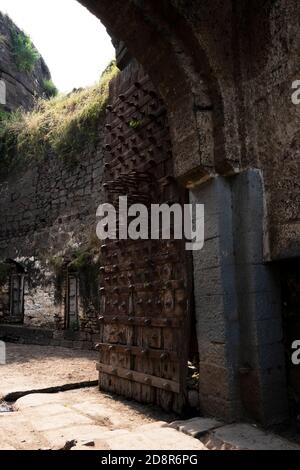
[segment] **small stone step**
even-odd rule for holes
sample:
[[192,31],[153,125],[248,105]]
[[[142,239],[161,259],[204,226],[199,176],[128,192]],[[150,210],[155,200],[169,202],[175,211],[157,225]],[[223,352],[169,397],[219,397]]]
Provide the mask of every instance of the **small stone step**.
[[109,438],[107,435],[105,441],[111,450],[178,450],[176,451],[185,450],[208,450],[206,446],[198,440],[179,432],[176,430],[169,427],[161,427],[150,425],[149,426],[145,425],[135,430],[135,432],[131,432],[118,436]]
[[211,431],[215,429],[224,425],[225,424],[214,419],[208,418],[203,418],[197,417],[199,418],[194,418],[189,420],[183,421],[176,421],[167,426],[171,427],[194,438],[199,438]]

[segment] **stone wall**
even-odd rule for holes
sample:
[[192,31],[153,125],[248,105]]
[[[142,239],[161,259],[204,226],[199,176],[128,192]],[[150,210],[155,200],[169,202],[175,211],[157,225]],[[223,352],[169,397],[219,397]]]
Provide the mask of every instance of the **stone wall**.
[[99,123],[99,137],[98,148],[87,148],[74,165],[69,165],[58,155],[47,155],[38,161],[26,162],[26,164],[8,177],[7,181],[2,181],[0,189],[1,204],[0,213],[1,220],[0,233],[0,255],[13,258],[20,257],[30,258],[35,254],[46,252],[50,256],[79,246],[80,242],[86,241],[87,235],[95,218],[96,209],[100,203],[102,168],[102,148],[101,144],[102,134],[101,123]]
[[281,312],[280,283],[277,269],[271,268],[263,262],[263,246],[264,234],[263,229],[264,213],[262,176],[258,170],[250,170],[229,178],[218,178],[191,191],[192,202],[205,204],[205,242],[203,251],[194,253],[194,267],[195,299],[200,361],[200,399],[203,407],[211,414],[221,414],[228,419],[238,418],[242,415],[270,424],[284,419],[287,414],[287,404],[285,366]]
[[243,100],[241,111],[244,116],[245,130],[244,164],[250,164],[262,170],[266,194],[268,217],[269,246],[265,250],[266,259],[286,259],[300,256],[300,185],[299,180],[300,168],[299,143],[300,107],[293,104],[291,97],[293,80],[299,80],[300,63],[299,54],[299,29],[300,5],[296,0],[278,1],[266,1],[263,8],[260,1],[251,2],[251,8],[244,1],[240,13],[243,35],[240,42],[241,80],[240,99]]
[[[261,169],[265,191],[265,228],[264,260],[269,261],[300,256],[300,233],[299,218],[300,198],[299,175],[299,107],[292,104],[292,82],[299,79],[299,3],[295,0],[284,1],[280,0],[226,2],[193,2],[192,8],[186,0],[175,0],[171,2],[186,23],[187,34],[198,50],[198,58],[194,55],[212,109],[198,110],[198,131],[200,135],[200,154],[209,154],[217,173],[230,174],[249,168]],[[190,156],[184,164],[178,162],[178,176],[196,171],[195,160]],[[199,160],[199,165],[204,163],[209,172],[211,163]],[[205,56],[206,62],[200,63],[201,54]],[[187,55],[192,51],[184,50]]]
[[12,48],[12,41],[11,36],[13,32],[21,34],[21,30],[12,22],[8,16],[4,15],[0,11],[0,78],[6,83],[6,110],[13,111],[21,107],[27,111],[32,108],[36,99],[44,94],[45,90],[44,85],[44,81],[52,79],[49,70],[44,60],[40,57],[37,61],[31,73],[23,72],[18,69]]
[[[97,143],[92,145],[87,141],[85,151],[68,162],[63,156],[48,154],[41,156],[39,161],[26,162],[23,167],[19,165],[0,186],[0,260],[11,259],[23,265],[25,270],[24,315],[24,325],[33,328],[58,329],[63,330],[65,325],[66,286],[68,273],[75,270],[81,284],[78,309],[79,321],[78,329],[85,334],[91,334],[97,332],[97,313],[93,307],[91,297],[89,305],[84,297],[87,293],[85,274],[68,265],[76,264],[82,256],[87,257],[87,274],[98,261],[97,254],[100,242],[96,238],[96,210],[102,199],[102,176],[103,162],[102,143],[104,122],[100,120]],[[0,307],[0,322],[10,322],[9,310]],[[8,297],[6,293],[2,300]]]
[[[111,0],[82,0],[105,24],[116,38],[122,40],[150,77],[163,99],[167,109],[172,143],[174,171],[178,181],[191,190],[192,201],[206,204],[206,240],[204,250],[194,255],[194,283],[197,329],[200,358],[200,392],[201,406],[204,413],[232,420],[246,415],[269,424],[285,419],[287,409],[280,284],[278,280],[278,264],[272,262],[293,257],[298,268],[300,251],[299,212],[299,108],[291,102],[291,82],[299,77],[299,4],[296,0],[210,1],[164,0],[157,2]],[[55,257],[65,256],[87,240],[86,225],[90,226],[100,194],[101,175],[95,178],[99,185],[88,183],[90,194],[86,194],[85,178],[94,171],[90,165],[68,169],[50,157],[37,168],[31,168],[18,174],[18,183],[14,180],[2,186],[0,226],[2,230],[0,248],[4,258],[8,256],[28,264],[33,255],[33,271],[41,262],[44,282],[56,275],[41,255],[44,251]],[[51,317],[61,329],[65,323],[60,307]],[[101,165],[94,170],[101,173]],[[36,314],[34,322],[40,323]]]
[[[206,228],[208,232],[204,250],[194,255],[194,280],[198,341],[200,353],[200,396],[204,412],[232,419],[245,414],[266,423],[283,420],[287,413],[287,391],[283,337],[281,289],[278,273],[282,260],[294,259],[299,271],[300,241],[300,211],[299,107],[292,103],[292,82],[299,79],[299,28],[300,6],[297,0],[210,1],[164,0],[157,2],[115,0],[113,4],[109,1],[79,0],[102,20],[114,37],[125,43],[129,51],[142,65],[165,101],[169,119],[175,176],[182,184],[191,189],[193,201],[207,205]],[[123,21],[119,21],[118,11],[123,12]],[[291,345],[285,342],[285,346],[289,352]]]
[[[168,111],[174,156],[175,175],[186,185],[194,186],[216,175],[230,175],[249,168],[255,168],[261,170],[265,187],[266,207],[264,259],[268,261],[296,257],[300,255],[299,200],[299,107],[293,104],[291,98],[293,80],[299,80],[299,1],[293,0],[215,1],[164,0],[160,2],[126,1],[116,0],[112,6],[111,1],[94,2],[90,0],[80,0],[104,22],[114,36],[125,42],[132,55],[140,62],[164,98]],[[126,16],[126,21],[117,21],[120,9]]]

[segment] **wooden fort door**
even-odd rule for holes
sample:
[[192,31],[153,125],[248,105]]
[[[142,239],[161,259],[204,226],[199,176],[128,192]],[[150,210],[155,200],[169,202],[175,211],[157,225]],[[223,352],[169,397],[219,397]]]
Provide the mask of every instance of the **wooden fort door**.
[[[109,240],[102,247],[101,305],[100,322],[101,327],[100,360],[98,364],[100,389],[116,393],[143,403],[155,403],[165,409],[181,412],[186,402],[186,387],[190,318],[189,285],[187,273],[187,259],[183,240]],[[141,202],[150,208],[151,203],[185,203],[185,191],[180,189],[173,177],[172,155],[167,116],[163,102],[141,69],[132,67],[130,81],[127,70],[125,78],[117,77],[111,87],[106,130],[106,147],[105,180],[106,201],[117,207],[119,196],[128,196],[128,205]]]

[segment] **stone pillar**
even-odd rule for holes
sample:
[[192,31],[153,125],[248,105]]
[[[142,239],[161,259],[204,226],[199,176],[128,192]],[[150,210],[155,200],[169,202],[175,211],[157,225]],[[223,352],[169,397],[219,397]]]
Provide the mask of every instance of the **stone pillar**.
[[280,300],[280,287],[276,278],[276,267],[265,265],[263,257],[264,235],[264,196],[262,179],[259,171],[250,170],[233,177],[226,178],[218,177],[196,188],[191,191],[191,202],[205,205],[205,243],[202,251],[194,252],[194,282],[197,331],[200,361],[200,399],[203,412],[228,420],[239,419],[246,416],[266,424],[279,422],[287,416],[287,405]]
[[191,191],[191,202],[205,204],[205,242],[203,250],[193,252],[194,260],[194,283],[198,344],[200,360],[200,399],[202,411],[210,415],[214,415],[227,420],[234,420],[239,413],[238,376],[237,378],[239,335],[238,310],[235,282],[234,252],[232,226],[232,208],[231,187],[228,180],[220,177],[212,180]]

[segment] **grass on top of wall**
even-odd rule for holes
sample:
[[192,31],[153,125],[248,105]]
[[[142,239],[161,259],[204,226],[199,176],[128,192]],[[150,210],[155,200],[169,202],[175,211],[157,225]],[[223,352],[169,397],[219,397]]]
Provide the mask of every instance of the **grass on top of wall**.
[[49,99],[57,96],[58,94],[58,90],[54,83],[53,83],[52,79],[48,80],[44,80],[43,83],[44,91],[46,98],[50,98]]
[[113,60],[108,66],[98,83],[86,88],[77,90],[67,95],[59,95],[48,100],[39,100],[32,112],[26,113],[21,111],[11,114],[0,114],[0,177],[5,169],[6,174],[13,168],[16,162],[23,163],[27,160],[41,159],[46,155],[56,155],[62,158],[65,163],[75,164],[80,160],[81,152],[86,148],[96,144],[99,138],[99,125],[104,114],[108,96],[109,83],[118,70]]
[[35,48],[29,36],[22,31],[12,31],[11,36],[11,45],[16,64],[19,71],[24,72],[31,73],[40,57],[39,52]]

